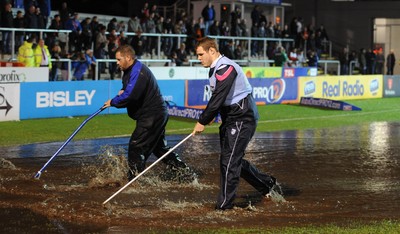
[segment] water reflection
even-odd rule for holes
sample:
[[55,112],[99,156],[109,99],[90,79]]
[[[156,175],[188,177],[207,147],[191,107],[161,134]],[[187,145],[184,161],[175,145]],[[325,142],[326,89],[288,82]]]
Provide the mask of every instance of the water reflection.
[[[400,144],[400,123],[379,122],[365,125],[349,126],[337,128],[300,130],[263,133],[257,133],[250,143],[245,157],[254,163],[261,170],[269,173],[278,178],[284,188],[285,199],[289,201],[290,206],[286,207],[268,204],[259,204],[260,210],[266,208],[256,216],[267,215],[270,222],[282,222],[287,226],[287,220],[281,217],[297,218],[296,222],[301,222],[308,219],[315,223],[322,217],[330,221],[339,219],[346,220],[353,217],[369,219],[376,218],[399,218],[400,196],[400,158],[399,154]],[[190,191],[180,193],[176,200],[182,199],[182,193],[188,201],[211,200],[210,195],[218,184],[218,171],[219,139],[217,134],[208,135],[204,134],[195,136],[177,148],[177,152],[192,166],[202,172],[200,180],[209,187],[196,193],[195,198],[190,198]],[[98,156],[101,149],[107,146],[126,149],[129,137],[120,137],[70,142],[60,153],[60,158]],[[0,148],[0,155],[17,163],[45,160],[30,160],[27,158],[50,158],[64,142],[53,142]],[[44,180],[50,181],[63,172],[67,179],[72,182],[62,186],[70,188],[78,178],[86,178],[94,174],[83,170],[77,174],[69,172],[83,166],[71,166],[72,162],[64,159],[62,165],[58,165],[58,170],[52,170],[57,166],[51,164]],[[187,135],[168,135],[167,138],[171,147],[181,141]],[[241,183],[239,188],[241,195],[255,191],[245,183]],[[84,192],[78,191],[80,200],[84,193],[90,195],[93,191]],[[19,180],[25,185],[18,188],[26,188],[27,181]],[[55,181],[54,186],[60,188],[60,181]],[[130,212],[129,205],[120,208]],[[3,170],[4,174],[11,175],[12,171]],[[103,189],[96,192],[104,192],[108,195],[109,191]],[[22,172],[16,171],[14,177],[19,176]],[[32,173],[40,167],[35,164]],[[137,204],[147,204],[148,199]],[[153,207],[148,205],[144,208],[152,215],[147,209]],[[154,185],[148,189],[154,192]],[[86,176],[81,176],[81,172],[86,172]],[[14,198],[14,193],[8,196]],[[89,163],[86,167],[94,165]],[[129,216],[130,222],[133,216]],[[114,230],[119,230],[119,226]],[[103,173],[107,175],[112,173]]]

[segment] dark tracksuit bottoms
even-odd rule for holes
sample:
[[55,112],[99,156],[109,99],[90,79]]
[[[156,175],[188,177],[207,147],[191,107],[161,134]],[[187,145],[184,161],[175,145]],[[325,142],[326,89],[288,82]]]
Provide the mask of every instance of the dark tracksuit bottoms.
[[220,143],[221,147],[220,164],[221,183],[220,190],[217,200],[217,209],[231,209],[233,206],[233,201],[235,197],[239,183],[240,176],[241,177],[258,191],[264,195],[269,192],[270,189],[275,183],[271,176],[260,171],[246,159],[243,159],[247,146],[254,134],[257,126],[257,121],[237,120],[238,121],[224,123],[220,127]]

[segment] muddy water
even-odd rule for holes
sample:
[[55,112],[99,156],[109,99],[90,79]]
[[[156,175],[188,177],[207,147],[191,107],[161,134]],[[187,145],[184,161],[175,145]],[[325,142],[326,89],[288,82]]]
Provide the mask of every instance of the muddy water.
[[[198,174],[198,179],[190,183],[180,183],[174,179],[164,180],[169,171],[162,163],[155,167],[104,206],[103,202],[127,182],[125,177],[126,160],[125,156],[127,137],[85,141],[72,141],[49,165],[38,180],[31,179],[60,146],[61,142],[0,148],[0,233],[110,233],[159,232],[178,230],[199,230],[205,228],[277,227],[315,225],[330,223],[344,225],[356,221],[367,222],[375,220],[400,218],[400,123],[374,123],[369,125],[315,130],[258,133],[250,143],[246,157],[261,169],[275,176],[281,184],[285,202],[262,197],[242,180],[239,188],[236,209],[225,212],[218,212],[213,209],[218,189],[218,156],[219,148],[217,135],[204,135],[192,137],[176,150],[181,156]],[[168,136],[169,144],[175,145],[186,136],[180,135]],[[156,159],[150,158],[149,164]]]

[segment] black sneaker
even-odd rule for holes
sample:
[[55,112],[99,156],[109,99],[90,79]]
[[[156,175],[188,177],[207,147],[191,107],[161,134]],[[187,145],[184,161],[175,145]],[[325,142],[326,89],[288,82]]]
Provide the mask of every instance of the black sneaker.
[[133,169],[128,169],[127,176],[128,181],[130,181],[136,177],[136,175],[135,171],[131,170]]
[[183,169],[188,168],[187,164],[184,162],[178,157],[172,157],[169,159],[167,159],[166,164],[179,169]]
[[267,182],[267,184],[266,188],[262,191],[261,190],[262,195],[266,197],[270,197],[270,192],[276,188],[279,184],[276,179],[275,177],[271,176],[271,180]]

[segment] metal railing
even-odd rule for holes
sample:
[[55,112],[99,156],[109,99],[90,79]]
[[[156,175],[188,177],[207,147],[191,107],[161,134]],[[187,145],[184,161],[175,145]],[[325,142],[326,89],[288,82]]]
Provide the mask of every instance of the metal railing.
[[[257,42],[262,49],[262,53],[260,54],[260,58],[264,60],[268,59],[266,52],[269,43],[277,43],[278,45],[282,45],[282,43],[294,43],[294,39],[272,38],[241,37],[221,36],[211,36],[209,37],[215,38],[219,44],[221,40],[227,41],[232,40],[234,46],[238,42],[244,42],[242,43],[248,47],[243,48],[243,53],[247,55],[249,61],[251,58],[253,42]],[[9,28],[0,28],[0,32],[7,31],[11,31],[12,35],[11,41],[12,43],[12,51],[11,58],[15,60],[15,54],[14,50],[15,46],[15,32],[38,32],[41,38],[43,38],[43,33],[55,32],[58,33],[67,33],[65,38],[67,49],[69,42],[69,33],[73,32],[70,30],[64,30],[42,29],[31,29]],[[157,38],[157,47],[155,48],[157,52],[157,59],[162,59],[161,54],[161,46],[164,38],[168,38],[176,41],[177,42],[172,44],[177,47],[172,49],[177,49],[182,42],[187,40],[188,36],[185,34],[168,34],[146,33],[141,33],[140,36],[147,37],[153,37]],[[125,35],[128,36],[136,36],[138,33],[130,32],[126,32]],[[196,39],[191,38],[192,41]],[[232,46],[232,50],[235,48]],[[257,50],[260,51],[260,49]]]
[[39,38],[44,38],[43,35],[43,33],[53,32],[58,33],[66,33],[66,45],[68,48],[69,38],[69,33],[73,32],[70,30],[64,30],[44,29],[31,29],[23,28],[25,29],[17,28],[1,28],[0,26],[0,32],[11,32],[12,35],[11,40],[11,56],[10,60],[12,60],[16,59],[15,52],[14,47],[15,49],[15,44],[16,40],[15,36],[15,32],[35,32],[39,33]]
[[337,75],[340,75],[340,61],[338,60],[319,60],[318,63],[320,64],[324,64],[324,70],[323,68],[324,74],[325,75],[329,74],[328,73],[328,65],[331,64],[336,64],[337,66]]

